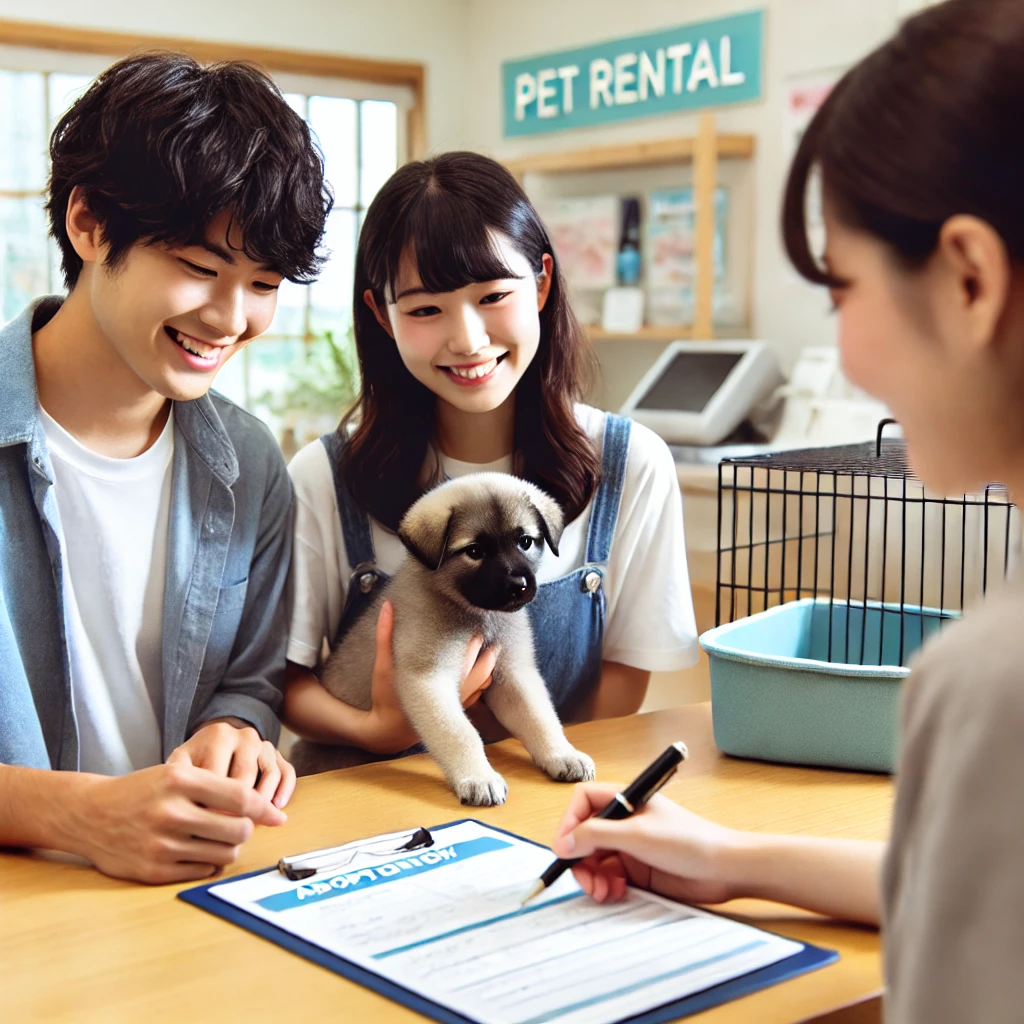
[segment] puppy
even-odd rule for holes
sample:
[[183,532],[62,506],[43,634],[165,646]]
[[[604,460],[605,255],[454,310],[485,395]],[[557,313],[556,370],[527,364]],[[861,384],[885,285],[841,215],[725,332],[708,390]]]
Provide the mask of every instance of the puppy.
[[[460,706],[460,685],[466,648],[474,635],[483,635],[485,645],[499,650],[491,684],[482,698],[502,725],[522,742],[536,764],[555,780],[570,782],[594,779],[594,762],[568,743],[535,662],[532,632],[526,606],[536,595],[535,571],[545,543],[556,553],[563,526],[561,509],[551,497],[525,481],[500,473],[478,473],[444,483],[420,498],[403,517],[397,532],[408,553],[397,570],[324,663],[319,680],[329,692],[352,706],[369,709],[375,646],[375,628],[381,602],[386,598],[394,605],[393,650],[396,694],[408,719],[442,769],[451,788],[463,804],[482,806],[503,804],[508,790],[503,778],[489,766],[480,737]],[[293,756],[305,774],[338,766],[329,756],[315,757],[316,745],[301,743]],[[332,748],[319,748],[326,756]]]

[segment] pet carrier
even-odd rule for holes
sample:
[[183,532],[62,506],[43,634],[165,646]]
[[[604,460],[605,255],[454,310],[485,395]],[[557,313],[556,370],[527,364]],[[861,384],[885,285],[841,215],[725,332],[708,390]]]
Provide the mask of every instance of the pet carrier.
[[700,639],[710,658],[715,742],[726,753],[771,760],[891,772],[895,764],[900,684],[909,671],[908,662],[926,640],[973,603],[1013,568],[1019,553],[1020,519],[1004,488],[992,484],[979,493],[951,499],[931,495],[909,471],[903,439],[883,438],[884,420],[875,442],[723,460],[719,467],[716,626]]

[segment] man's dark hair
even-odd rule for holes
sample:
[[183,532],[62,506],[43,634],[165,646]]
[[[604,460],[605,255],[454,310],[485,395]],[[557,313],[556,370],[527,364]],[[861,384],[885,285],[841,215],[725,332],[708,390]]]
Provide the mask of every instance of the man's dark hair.
[[50,139],[51,174],[47,207],[52,234],[61,249],[64,276],[69,291],[76,283],[83,265],[69,240],[64,221],[70,196],[76,185],[101,226],[109,250],[106,265],[116,267],[133,245],[159,243],[180,246],[201,243],[211,219],[228,210],[245,255],[298,283],[314,281],[325,259],[318,249],[333,199],[323,180],[323,159],[304,120],[290,108],[268,74],[252,64],[232,61],[203,66],[184,54],[159,52],[130,56],[107,68],[59,121]]

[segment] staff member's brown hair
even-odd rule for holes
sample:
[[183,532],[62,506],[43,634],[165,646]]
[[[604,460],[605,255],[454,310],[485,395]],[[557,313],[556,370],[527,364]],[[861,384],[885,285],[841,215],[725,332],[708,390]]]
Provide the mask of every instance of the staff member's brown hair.
[[922,267],[935,249],[942,224],[954,214],[970,214],[987,222],[1001,236],[1011,262],[1024,263],[1024,115],[1019,98],[1024,94],[1024,4],[1019,0],[950,0],[907,19],[895,36],[845,75],[816,114],[799,144],[786,185],[782,219],[785,250],[794,267],[807,281],[832,287],[844,285],[820,263],[808,240],[805,205],[808,182],[815,168],[820,169],[824,200],[841,223],[883,240],[906,270]]

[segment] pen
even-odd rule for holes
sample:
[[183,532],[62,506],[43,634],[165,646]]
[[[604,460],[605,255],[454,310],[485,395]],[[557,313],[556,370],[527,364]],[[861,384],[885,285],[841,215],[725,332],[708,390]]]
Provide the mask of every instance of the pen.
[[[671,745],[622,792],[617,794],[595,817],[605,819],[617,820],[625,818],[642,809],[652,796],[668,782],[688,753],[685,743],[678,741]],[[584,858],[564,859],[558,858],[544,872],[520,905],[524,906],[544,890],[552,885],[565,871],[580,862]]]

